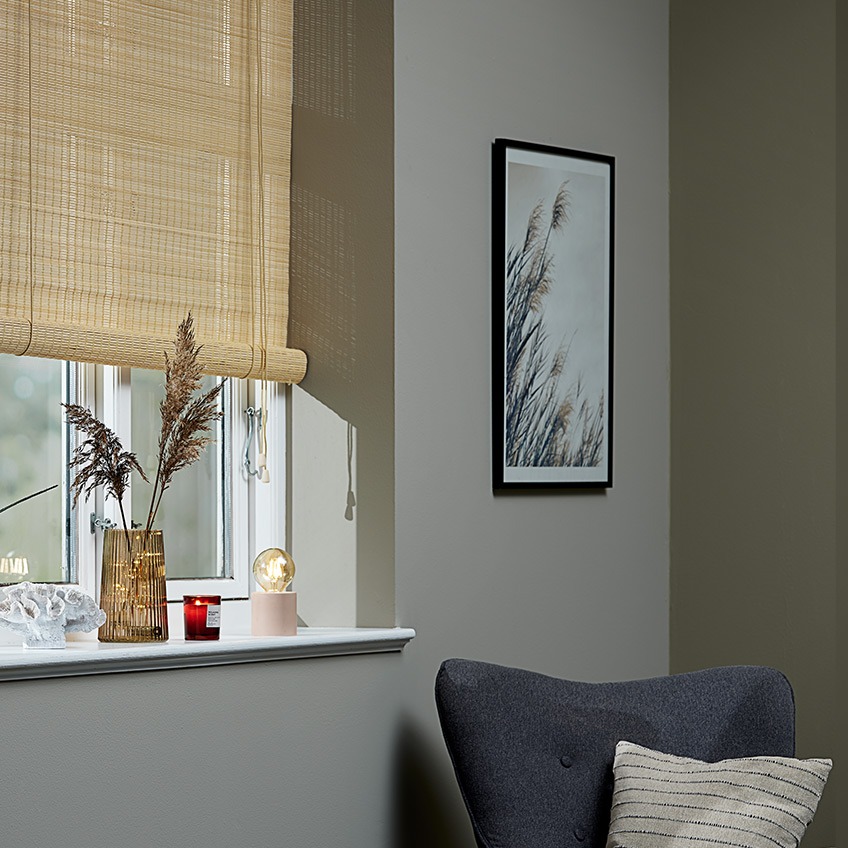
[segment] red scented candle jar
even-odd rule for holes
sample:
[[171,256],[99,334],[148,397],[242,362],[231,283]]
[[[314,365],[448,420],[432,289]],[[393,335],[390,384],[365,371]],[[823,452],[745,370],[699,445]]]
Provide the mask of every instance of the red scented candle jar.
[[185,640],[218,640],[220,636],[221,604],[221,596],[205,595],[183,595],[184,612]]

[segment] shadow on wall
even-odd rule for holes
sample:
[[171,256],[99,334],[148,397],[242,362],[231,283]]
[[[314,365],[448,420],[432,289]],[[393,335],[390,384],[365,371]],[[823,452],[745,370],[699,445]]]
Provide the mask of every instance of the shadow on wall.
[[[338,498],[332,492],[316,512],[313,498],[309,510],[290,504],[289,542],[300,572],[339,556],[354,573],[349,620],[323,620],[319,613],[309,624],[394,625],[394,315],[393,311],[394,209],[393,4],[373,0],[296,0],[294,27],[294,93],[292,155],[292,212],[290,344],[305,350],[309,357],[308,373],[300,389],[292,392],[290,465],[300,491],[319,481],[317,465],[334,463],[332,477],[340,480]],[[305,446],[298,442],[299,433],[326,419],[326,431],[342,435],[322,440],[317,430]],[[355,432],[356,471],[347,472],[351,459],[350,432]],[[316,417],[316,410],[328,410],[323,418]],[[347,484],[355,472],[355,489]]]
[[309,354],[309,369],[303,388],[358,429],[372,414],[372,406],[392,403],[393,353],[394,172],[393,25],[391,5],[377,0],[295,0],[294,30],[290,343],[303,347]]
[[443,767],[445,757],[436,758],[433,747],[438,741],[427,737],[408,717],[401,721],[398,733],[394,766],[394,778],[395,796],[393,805],[392,848],[466,848],[469,843],[470,826],[466,820],[455,820],[447,812],[458,807],[450,796],[458,792],[452,773],[446,773]]

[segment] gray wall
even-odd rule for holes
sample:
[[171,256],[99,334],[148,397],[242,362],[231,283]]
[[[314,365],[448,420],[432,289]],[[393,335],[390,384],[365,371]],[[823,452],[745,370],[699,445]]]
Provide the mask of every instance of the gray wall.
[[[844,426],[848,419],[848,240],[845,235],[848,218],[848,183],[843,172],[838,168],[837,179],[837,422],[843,426],[837,427],[837,515],[848,515],[848,429]],[[841,155],[844,162],[844,139],[848,138],[848,5],[842,0],[837,4],[837,138],[843,140],[843,151]],[[845,566],[848,549],[848,521],[837,521],[837,599],[841,602],[846,596],[846,581],[848,570]],[[836,845],[848,844],[848,805],[843,803],[837,808]],[[837,729],[835,757],[839,763],[848,763],[848,728],[844,722]],[[846,631],[848,626],[845,615],[837,616],[837,663],[842,658],[841,670],[845,668]],[[836,703],[843,704],[848,700],[848,676],[844,672],[837,674]],[[843,799],[845,782],[842,777],[843,765],[837,774],[837,787]]]
[[[395,390],[396,567],[398,620],[419,630],[403,658],[405,799],[401,846],[468,846],[472,844],[436,727],[432,704],[432,677],[444,656],[468,656],[582,679],[609,679],[667,672],[668,533],[667,3],[542,0],[518,4],[510,0],[402,0],[396,3]],[[489,145],[497,136],[615,154],[617,166],[617,209],[614,487],[607,494],[493,495],[490,486],[490,238]]]
[[[834,756],[839,715],[836,705],[836,265],[835,3],[830,0],[724,0],[708,3],[671,3],[671,100],[672,560],[671,671],[722,664],[761,663],[779,667],[795,687],[798,719],[797,748],[800,756]],[[806,844],[834,845],[840,775],[836,770]]]
[[[289,467],[292,496],[289,508],[289,549],[297,561],[301,616],[309,625],[391,625],[395,624],[394,357],[393,227],[394,151],[392,4],[383,0],[297,0],[295,7],[291,341],[309,352],[307,379],[291,393]],[[353,483],[355,506],[348,510],[348,480]]]
[[[386,0],[337,1],[318,41],[352,26],[353,75],[340,74],[351,102],[303,100],[295,144],[295,181],[308,192],[298,214],[320,213],[351,224],[344,243],[356,274],[355,297],[339,283],[346,260],[330,249],[319,271],[318,302],[293,304],[294,314],[342,306],[343,345],[316,337],[305,394],[357,430],[357,533],[348,552],[357,595],[374,587],[377,604],[356,597],[357,621],[379,621],[396,597],[397,621],[420,633],[403,654],[3,685],[5,730],[0,792],[6,811],[1,844],[25,848],[57,844],[134,848],[170,843],[185,848],[301,846],[470,848],[473,842],[436,724],[431,684],[441,659],[465,655],[577,678],[602,679],[661,674],[668,668],[668,478],[667,3],[608,0],[396,0],[394,12]],[[604,494],[492,495],[489,480],[489,193],[490,141],[499,135],[615,154],[618,170],[615,488]],[[294,443],[293,462],[302,485],[321,484],[322,466]],[[319,150],[334,146],[353,176],[320,180]],[[321,517],[300,515],[293,504],[292,544],[304,544],[303,528]],[[340,519],[336,504],[326,507],[329,528]],[[328,159],[325,169],[338,175],[340,163]],[[390,90],[393,31],[395,90]],[[341,150],[349,139],[362,158]]]

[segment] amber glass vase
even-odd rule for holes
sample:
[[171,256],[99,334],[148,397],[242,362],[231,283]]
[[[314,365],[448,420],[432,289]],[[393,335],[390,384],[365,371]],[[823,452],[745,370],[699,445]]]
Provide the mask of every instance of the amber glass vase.
[[162,531],[123,530],[116,528],[105,530],[103,547],[100,604],[107,617],[106,622],[99,630],[99,642],[164,642],[168,640],[168,626],[164,547]]

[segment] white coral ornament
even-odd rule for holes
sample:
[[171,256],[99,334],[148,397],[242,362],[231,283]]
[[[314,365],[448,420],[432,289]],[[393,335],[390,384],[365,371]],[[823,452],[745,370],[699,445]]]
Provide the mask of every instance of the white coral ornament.
[[106,615],[90,596],[72,587],[24,582],[0,591],[0,624],[23,636],[25,648],[64,648],[66,644],[66,633],[75,631],[86,632],[99,628],[106,621]]

